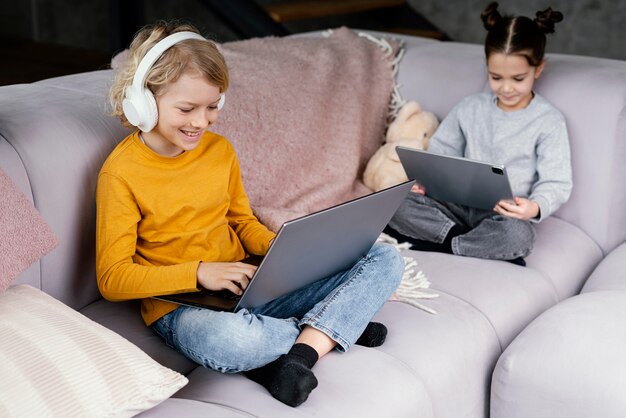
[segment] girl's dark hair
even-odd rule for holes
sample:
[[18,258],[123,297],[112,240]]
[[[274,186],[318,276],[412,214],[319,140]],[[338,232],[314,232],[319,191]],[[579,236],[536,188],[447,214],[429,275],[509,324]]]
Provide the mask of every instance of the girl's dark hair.
[[488,32],[485,42],[485,52],[487,60],[492,53],[512,54],[524,56],[532,67],[540,65],[544,57],[546,41],[546,34],[554,33],[554,24],[563,20],[563,14],[550,8],[537,12],[535,20],[522,16],[501,16],[497,9],[499,4],[492,1],[480,15],[485,28]]

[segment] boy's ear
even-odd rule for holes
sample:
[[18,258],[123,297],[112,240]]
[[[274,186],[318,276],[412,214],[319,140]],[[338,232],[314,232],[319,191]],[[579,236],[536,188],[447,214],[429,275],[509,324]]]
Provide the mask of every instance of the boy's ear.
[[545,66],[545,60],[542,60],[540,64],[536,67],[535,75],[535,79],[539,78],[539,77],[543,71]]

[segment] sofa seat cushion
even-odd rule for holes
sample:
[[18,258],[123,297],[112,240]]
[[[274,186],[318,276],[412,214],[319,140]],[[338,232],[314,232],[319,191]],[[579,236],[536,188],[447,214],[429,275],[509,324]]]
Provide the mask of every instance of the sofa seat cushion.
[[279,418],[290,418],[295,416],[370,417],[434,417],[428,391],[417,374],[403,363],[379,350],[355,346],[347,353],[331,352],[317,363],[313,369],[320,384],[311,394],[306,402],[296,408],[290,407],[273,398],[265,388],[239,374],[224,374],[201,368],[194,370],[188,377],[190,382],[187,388],[176,393],[173,397],[198,400],[229,406],[256,417]]
[[[374,319],[385,324],[389,331],[385,344],[376,349],[393,358],[420,378],[427,391],[429,408],[424,408],[424,403],[408,417],[430,417],[430,409],[434,417],[480,417],[487,416],[489,401],[489,388],[492,371],[501,352],[500,346],[496,333],[486,317],[477,309],[469,303],[454,296],[441,292],[438,298],[425,302],[428,306],[437,310],[437,314],[433,315],[402,302],[388,302]],[[390,382],[387,376],[381,374],[380,378]],[[402,382],[394,382],[394,386],[403,386]],[[380,416],[404,416],[391,414]]]
[[594,271],[590,277],[586,282],[581,292],[582,293],[604,290],[626,291],[626,242],[616,248],[608,255],[602,261]]
[[578,227],[568,222],[553,216],[543,221],[537,225],[537,240],[533,251],[526,260],[529,267],[540,272],[550,279],[560,300],[568,298],[578,293],[589,276],[602,259],[603,255],[601,248],[584,232]]
[[288,407],[271,397],[267,390],[241,375],[222,374],[206,369],[198,368],[188,375],[190,383],[173,397],[224,405],[260,417],[324,416],[371,417],[383,416],[425,418],[440,416],[485,416],[488,409],[489,384],[492,370],[501,351],[493,328],[482,314],[470,304],[450,295],[442,295],[434,302],[440,314],[431,315],[408,304],[396,301],[387,303],[374,319],[387,325],[389,332],[385,344],[377,348],[352,347],[347,353],[331,352],[313,367],[319,383],[307,401],[296,409]]
[[544,313],[529,325],[508,348],[499,360],[493,375],[491,418],[540,417],[622,417],[626,408],[626,357],[626,329],[623,325],[626,317],[626,292],[597,291],[576,296],[561,303]]
[[[535,317],[561,300],[578,292],[585,280],[601,258],[600,248],[578,228],[557,218],[549,218],[538,225],[537,240],[534,251],[527,259],[528,267],[521,267],[504,261],[486,260],[447,254],[416,251],[408,251],[404,254],[413,257],[418,263],[417,270],[421,270],[430,281],[432,292],[451,295],[462,300],[478,309],[492,325],[503,350],[518,333]],[[422,303],[437,310],[435,301],[430,300]]]
[[169,418],[173,417],[196,418],[207,418],[211,417],[224,418],[250,418],[250,415],[242,413],[230,407],[193,400],[174,398],[169,398],[160,404],[152,408],[137,415],[137,417],[146,418]]
[[197,366],[196,364],[166,345],[161,338],[145,325],[139,313],[140,309],[139,301],[119,302],[112,302],[102,299],[87,306],[80,311],[85,316],[122,336],[134,344],[159,363],[182,374],[187,374]]
[[[460,299],[477,310],[491,325],[499,341],[499,345],[502,351],[522,329],[534,318],[559,300],[550,280],[539,272],[531,268],[518,266],[504,261],[488,260],[446,254],[408,251],[418,262],[418,268],[430,279],[432,292]],[[436,310],[439,315],[445,313],[445,309],[439,308],[439,300],[428,300],[421,303]]]
[[[432,315],[401,302],[388,302],[374,319],[386,324],[389,329],[387,340],[382,347],[370,350],[356,345],[346,354],[333,352],[318,362],[314,369],[320,383],[307,402],[296,409],[306,416],[320,414],[334,415],[337,411],[344,416],[409,416],[416,417],[457,416],[468,411],[477,416],[484,416],[488,403],[488,390],[491,372],[501,351],[499,342],[492,326],[482,313],[470,304],[454,296],[441,294],[439,298],[426,302],[439,313]],[[174,397],[228,406],[243,413],[258,416],[293,416],[294,410],[273,399],[264,388],[240,375],[225,375],[199,367],[168,347],[144,325],[137,314],[138,305],[134,302],[114,303],[102,300],[83,308],[82,313],[130,340],[162,364],[187,375],[190,382],[187,389],[178,392]],[[370,398],[381,399],[373,403],[363,401]],[[462,392],[454,393],[459,386],[466,387]],[[157,414],[158,408],[148,414]]]

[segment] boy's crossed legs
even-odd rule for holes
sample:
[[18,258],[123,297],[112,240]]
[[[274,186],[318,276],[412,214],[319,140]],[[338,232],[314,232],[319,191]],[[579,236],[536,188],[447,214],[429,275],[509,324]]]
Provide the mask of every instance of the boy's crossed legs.
[[346,351],[355,343],[370,346],[381,345],[387,331],[383,325],[369,322],[397,287],[404,273],[404,261],[394,247],[376,243],[367,255],[362,258],[350,269],[302,288],[251,310],[243,309],[235,313],[220,312],[197,308],[181,307],[162,318],[152,326],[167,343],[192,360],[209,368],[228,373],[245,372],[248,377],[266,387],[274,397],[291,406],[297,406],[306,400],[309,394],[317,385],[317,380],[311,370],[317,359],[336,346],[341,351]]

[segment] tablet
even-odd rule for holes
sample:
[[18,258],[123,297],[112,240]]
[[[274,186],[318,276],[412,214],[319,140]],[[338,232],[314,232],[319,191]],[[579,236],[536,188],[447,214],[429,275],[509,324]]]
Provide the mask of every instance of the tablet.
[[503,165],[496,165],[460,157],[449,156],[398,146],[396,149],[403,167],[409,179],[413,179],[425,188],[427,196],[439,200],[491,211],[499,200],[514,200],[506,169]]

